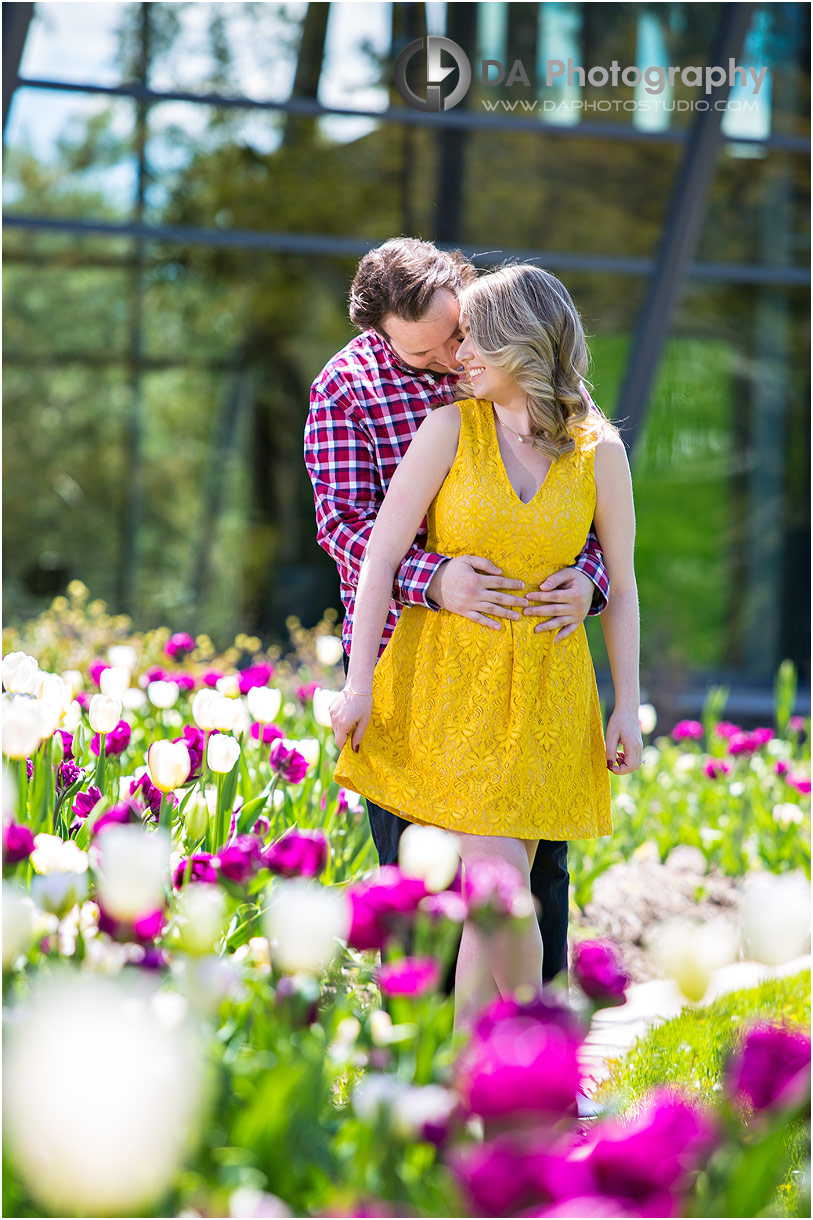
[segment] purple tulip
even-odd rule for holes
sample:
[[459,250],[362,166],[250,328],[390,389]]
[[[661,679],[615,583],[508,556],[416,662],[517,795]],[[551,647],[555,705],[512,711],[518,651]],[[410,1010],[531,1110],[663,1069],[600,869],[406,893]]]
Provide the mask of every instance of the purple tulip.
[[144,941],[154,941],[162,934],[166,921],[162,910],[158,909],[139,918],[133,922],[133,929],[138,939]]
[[469,916],[488,929],[517,912],[518,904],[525,902],[526,889],[519,871],[507,862],[499,860],[480,860],[466,867],[463,885],[463,897],[467,900]]
[[172,674],[159,666],[152,666],[146,672],[143,677],[142,682],[146,686],[155,681],[170,681],[174,680]]
[[692,720],[682,720],[675,725],[672,731],[672,737],[675,741],[686,740],[697,740],[702,739],[704,732],[703,726],[700,722]]
[[790,774],[790,764],[784,760],[780,760],[775,763],[773,770],[778,777],[783,777]]
[[581,989],[590,999],[604,1007],[620,1005],[626,1001],[626,990],[632,980],[625,969],[617,946],[609,940],[596,939],[581,942],[576,946],[573,956],[573,973]]
[[219,852],[215,858],[219,865],[221,874],[229,879],[241,884],[253,876],[262,863],[261,843],[252,835],[238,835]]
[[794,1104],[802,1100],[809,1086],[809,1071],[811,1055],[811,1040],[805,1033],[782,1026],[759,1023],[747,1030],[741,1046],[729,1063],[726,1074],[727,1089],[731,1095],[742,1097],[758,1112]]
[[117,940],[125,942],[137,940],[145,944],[153,942],[162,934],[166,922],[163,911],[159,909],[141,916],[132,922],[117,919],[111,915],[97,899],[97,904],[99,908],[98,926],[100,931],[105,933]]
[[801,733],[806,731],[806,719],[802,716],[795,715],[790,717],[788,724],[789,730],[793,733]]
[[732,766],[720,759],[712,758],[707,761],[703,769],[706,776],[711,779],[716,779],[722,776],[729,774]]
[[163,647],[166,655],[175,660],[180,660],[187,654],[193,652],[196,646],[195,639],[188,633],[182,632],[172,634]]
[[172,740],[176,743],[182,743],[187,747],[192,765],[191,770],[185,783],[199,779],[202,771],[206,735],[204,731],[192,725],[185,725],[181,736]]
[[271,825],[270,820],[266,815],[260,815],[255,822],[252,828],[252,833],[262,839],[270,832]]
[[216,688],[217,682],[225,676],[222,671],[211,670],[213,671],[207,671],[203,676],[203,681],[206,687]]
[[417,998],[436,989],[440,981],[441,971],[439,963],[431,958],[407,957],[381,966],[377,973],[377,981],[383,996],[406,996]]
[[134,802],[127,800],[118,803],[101,815],[94,824],[92,830],[92,835],[94,839],[102,829],[110,825],[140,824],[142,820],[138,807]]
[[810,777],[789,775],[787,779],[787,783],[801,794],[806,795],[810,795],[811,791],[811,781]]
[[732,756],[746,755],[755,753],[759,748],[759,742],[752,733],[746,732],[741,732],[732,735],[729,739],[728,744],[729,751]]
[[73,735],[66,730],[56,729],[57,733],[61,736],[63,745],[63,758],[65,762],[70,762],[74,761],[74,756],[72,751],[73,739]]
[[503,1217],[516,1215],[519,1207],[527,1200],[530,1185],[526,1171],[527,1157],[523,1149],[508,1138],[501,1138],[478,1146],[474,1145],[452,1153],[449,1160],[453,1173],[462,1188],[468,1204],[466,1213],[473,1216]]
[[[160,812],[162,793],[151,781],[146,771],[142,776],[131,781],[129,787],[130,796],[136,798],[156,819]],[[177,805],[177,798],[172,794],[168,794],[171,805]]]
[[90,697],[85,691],[78,691],[75,696],[75,700],[80,706],[83,712],[87,713],[90,703]]
[[775,733],[771,728],[765,727],[758,727],[753,730],[751,735],[758,747],[762,747],[775,737]]
[[3,852],[4,862],[10,865],[14,865],[28,858],[34,849],[34,839],[29,827],[13,822],[3,824],[2,834]]
[[742,732],[741,727],[731,722],[721,721],[715,727],[715,733],[719,736],[725,739],[729,739],[734,736]]
[[184,883],[217,883],[219,878],[217,858],[206,852],[193,853],[191,857],[181,859],[175,869],[173,876],[173,887],[179,890]]
[[276,725],[271,723],[267,724],[252,723],[250,730],[250,734],[253,739],[260,741],[264,744],[269,745],[275,741],[280,740],[284,737],[283,731]]
[[716,1143],[716,1132],[709,1114],[678,1092],[667,1088],[656,1088],[648,1094],[642,1110],[632,1122],[610,1120],[602,1124],[584,1160],[595,1182],[595,1194],[614,1196],[632,1203],[643,1216],[672,1216],[678,1213],[677,1196],[688,1187],[692,1173],[702,1165]]
[[172,679],[182,692],[188,693],[194,690],[196,685],[196,681],[193,675],[181,672],[177,672],[172,674]]
[[[107,757],[117,756],[123,753],[129,745],[131,737],[131,727],[127,721],[122,719],[118,721],[114,729],[106,735],[105,748]],[[101,734],[95,734],[91,742],[91,751],[96,756],[100,755]]]
[[97,786],[91,785],[86,793],[78,792],[75,797],[72,806],[72,813],[80,825],[87,817],[102,797],[102,792]]
[[286,749],[281,741],[275,741],[270,750],[269,759],[272,768],[284,782],[293,784],[301,782],[307,772],[309,764],[302,754],[294,749]]
[[351,925],[347,942],[356,949],[383,949],[391,938],[406,930],[420,903],[427,893],[424,884],[420,879],[404,876],[396,865],[381,867],[377,879],[352,886],[347,890],[351,905]]
[[579,1220],[589,1217],[593,1220],[603,1220],[608,1217],[617,1220],[634,1220],[644,1214],[625,1201],[605,1196],[596,1196],[585,1195],[564,1200],[538,1209],[534,1208],[521,1213],[522,1217],[559,1218],[573,1217]]
[[577,1055],[580,1040],[562,1026],[525,1017],[518,1017],[498,1022],[486,1038],[471,1043],[459,1061],[458,1087],[468,1112],[490,1119],[529,1114],[560,1116],[574,1113],[580,1076]]
[[140,953],[138,957],[132,956],[130,964],[144,970],[155,972],[166,969],[169,965],[169,957],[164,949],[154,945],[148,946],[139,946]]
[[447,920],[454,923],[462,923],[468,915],[468,904],[460,893],[450,890],[447,890],[429,894],[420,902],[420,909],[434,920]]
[[319,688],[319,683],[314,681],[300,685],[297,689],[296,694],[299,699],[304,703],[312,702],[315,691]]
[[547,992],[541,992],[526,1001],[520,1001],[515,996],[499,997],[487,1005],[481,1012],[474,1027],[473,1035],[474,1039],[487,1040],[495,1028],[502,1022],[517,1018],[533,1019],[545,1023],[559,1026],[581,1042],[584,1038],[585,1032],[572,1008],[564,1001]]
[[290,877],[299,876],[316,877],[323,871],[328,859],[328,839],[322,830],[300,830],[292,827],[278,840],[263,851],[263,864],[271,871],[279,875]]
[[72,761],[65,761],[58,766],[56,777],[56,787],[58,797],[62,793],[79,779],[84,778],[85,774],[82,768]]
[[100,660],[93,663],[89,668],[89,675],[92,681],[98,686],[100,685],[100,680],[101,674],[107,669],[112,667],[108,663]]
[[269,663],[262,663],[242,670],[238,676],[238,684],[241,695],[246,695],[251,688],[267,686],[274,673],[274,666]]

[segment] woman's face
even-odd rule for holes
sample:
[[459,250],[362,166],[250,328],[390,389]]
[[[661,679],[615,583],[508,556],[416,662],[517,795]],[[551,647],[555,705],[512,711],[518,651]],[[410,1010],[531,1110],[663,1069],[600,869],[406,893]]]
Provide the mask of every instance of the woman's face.
[[460,314],[460,328],[464,338],[458,352],[458,358],[465,368],[468,381],[477,397],[501,404],[506,404],[520,395],[524,400],[524,394],[513,378],[505,372],[487,361],[477,349],[471,337],[469,324],[465,313]]

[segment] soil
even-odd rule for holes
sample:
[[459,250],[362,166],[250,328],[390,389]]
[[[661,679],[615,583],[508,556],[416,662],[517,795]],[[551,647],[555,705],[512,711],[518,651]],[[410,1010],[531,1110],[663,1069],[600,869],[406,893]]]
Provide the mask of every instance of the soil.
[[703,923],[714,921],[737,926],[737,907],[744,879],[729,877],[708,868],[703,854],[695,848],[687,846],[676,847],[662,863],[653,844],[647,844],[629,860],[613,865],[595,880],[591,901],[570,920],[573,940],[597,936],[609,938],[619,945],[626,967],[635,983],[663,977],[648,946],[657,928],[664,923],[680,917]]

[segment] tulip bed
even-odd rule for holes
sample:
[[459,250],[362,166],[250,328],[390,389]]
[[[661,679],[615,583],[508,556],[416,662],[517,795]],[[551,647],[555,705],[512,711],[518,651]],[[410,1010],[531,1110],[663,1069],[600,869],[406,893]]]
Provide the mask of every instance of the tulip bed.
[[[774,1026],[743,1034],[724,1073],[720,1102],[711,1108],[676,1090],[658,1088],[638,1099],[634,1114],[602,1119],[586,1132],[575,1118],[580,1048],[595,1008],[623,1002],[626,977],[614,945],[583,941],[573,958],[574,995],[528,996],[493,1004],[468,1040],[452,1033],[452,1003],[441,987],[465,916],[486,936],[519,920],[516,877],[490,865],[461,877],[452,840],[433,828],[413,828],[398,866],[378,873],[360,801],[331,781],[336,751],[326,725],[330,691],[341,684],[340,645],[329,618],[311,633],[292,623],[293,653],[285,659],[243,636],[223,655],[205,638],[160,630],[137,636],[76,584],[47,613],[4,639],[3,956],[6,1024],[4,1212],[8,1215],[755,1215],[769,1204],[784,1172],[783,1134],[805,1105],[809,1040]],[[809,870],[809,725],[790,721],[787,672],[778,689],[776,726],[751,738],[711,715],[651,744],[642,771],[615,784],[623,823],[614,839],[574,847],[574,873],[594,878],[633,843],[653,839],[662,853],[689,840],[721,869]],[[731,1212],[731,1171],[746,1146],[762,1167],[738,1186],[737,1202],[754,1210]],[[777,1083],[769,1097],[754,1090],[768,1063]]]

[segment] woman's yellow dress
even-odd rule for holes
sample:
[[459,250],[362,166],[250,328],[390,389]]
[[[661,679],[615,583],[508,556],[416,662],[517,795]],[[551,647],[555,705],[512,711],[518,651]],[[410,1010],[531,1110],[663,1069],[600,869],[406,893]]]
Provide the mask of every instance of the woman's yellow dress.
[[[335,780],[406,819],[475,834],[553,840],[588,838],[612,833],[610,790],[596,680],[583,625],[562,642],[554,643],[554,632],[534,633],[540,618],[502,619],[499,633],[451,612],[406,605],[374,672],[372,717],[357,754],[346,743],[336,767]],[[514,491],[501,457],[492,404],[479,399],[460,402],[461,426],[456,458],[427,515],[429,550],[452,557],[465,554],[487,557],[508,577],[522,580],[530,593],[550,574],[573,564],[585,543],[595,510],[594,447],[587,441],[553,464],[537,494],[525,505]]]

